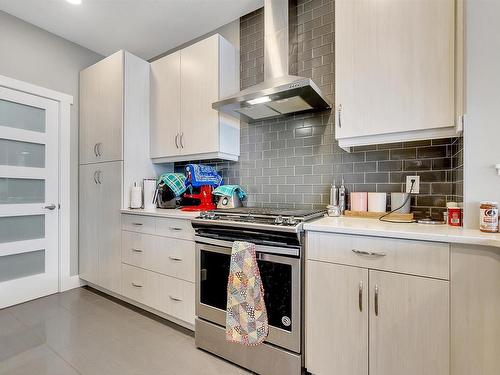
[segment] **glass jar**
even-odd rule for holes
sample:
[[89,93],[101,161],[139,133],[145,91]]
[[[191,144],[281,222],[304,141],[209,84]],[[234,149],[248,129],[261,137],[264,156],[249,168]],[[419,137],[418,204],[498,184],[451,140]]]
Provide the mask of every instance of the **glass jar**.
[[482,201],[480,207],[480,231],[490,233],[495,233],[499,231],[498,208],[498,202],[490,201]]

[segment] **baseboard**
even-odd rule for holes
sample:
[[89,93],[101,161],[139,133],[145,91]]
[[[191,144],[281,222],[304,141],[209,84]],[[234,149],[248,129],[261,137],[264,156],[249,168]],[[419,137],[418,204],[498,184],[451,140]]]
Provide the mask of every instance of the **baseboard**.
[[87,285],[86,281],[83,280],[79,278],[79,275],[75,275],[73,276],[69,276],[71,277],[61,279],[60,284],[60,292],[63,292],[72,289]]

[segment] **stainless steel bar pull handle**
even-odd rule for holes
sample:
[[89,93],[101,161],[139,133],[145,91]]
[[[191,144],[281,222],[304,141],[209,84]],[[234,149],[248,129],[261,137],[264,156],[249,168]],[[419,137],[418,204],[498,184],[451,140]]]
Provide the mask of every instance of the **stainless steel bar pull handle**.
[[136,222],[132,222],[132,225],[137,226],[141,226],[144,224]]
[[143,251],[140,249],[132,248],[131,250],[134,252],[138,253],[142,253]]
[[174,301],[178,302],[182,301],[182,299],[175,297],[170,295],[169,298]]
[[94,155],[97,157],[98,156],[97,147],[97,142],[94,146],[93,151],[94,151]]
[[375,290],[374,303],[375,315],[378,316],[379,314],[379,289],[378,285],[375,285]]
[[339,104],[338,109],[338,125],[340,129],[342,126],[342,120],[341,116],[342,110],[342,104]]
[[182,258],[177,257],[169,256],[169,259],[173,261],[182,261]]
[[363,310],[363,284],[361,281],[359,284],[358,302],[360,312],[364,311]]
[[131,285],[138,288],[142,288],[143,286],[143,285],[133,282],[132,281]]
[[362,255],[374,257],[382,257],[386,256],[386,253],[382,253],[376,252],[359,250],[355,249],[352,249],[352,252],[359,255]]
[[176,148],[179,148],[178,137],[179,139],[179,133],[177,133],[175,137],[175,142]]
[[97,175],[98,171],[96,170],[93,175],[93,178],[96,185],[98,183],[97,179]]
[[100,142],[96,144],[97,148],[97,156],[100,156],[98,157],[102,156],[102,143]]
[[176,227],[169,227],[170,230],[177,231],[182,231],[183,229],[184,228]]

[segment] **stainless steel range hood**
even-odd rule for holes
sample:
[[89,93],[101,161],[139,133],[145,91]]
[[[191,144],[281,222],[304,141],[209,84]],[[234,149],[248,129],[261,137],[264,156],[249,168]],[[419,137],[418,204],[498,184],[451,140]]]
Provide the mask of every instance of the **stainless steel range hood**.
[[213,108],[221,112],[231,115],[249,123],[269,118],[301,112],[325,110],[331,108],[330,102],[321,92],[318,86],[309,78],[289,74],[289,59],[296,59],[296,45],[295,4],[288,0],[264,0],[264,82],[248,88],[212,104]]

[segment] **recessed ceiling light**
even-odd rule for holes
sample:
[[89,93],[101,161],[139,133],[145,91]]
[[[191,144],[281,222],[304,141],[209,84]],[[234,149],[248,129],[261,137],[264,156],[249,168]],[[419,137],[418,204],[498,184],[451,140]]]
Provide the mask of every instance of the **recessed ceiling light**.
[[76,5],[80,5],[82,2],[82,0],[66,0],[68,3]]

